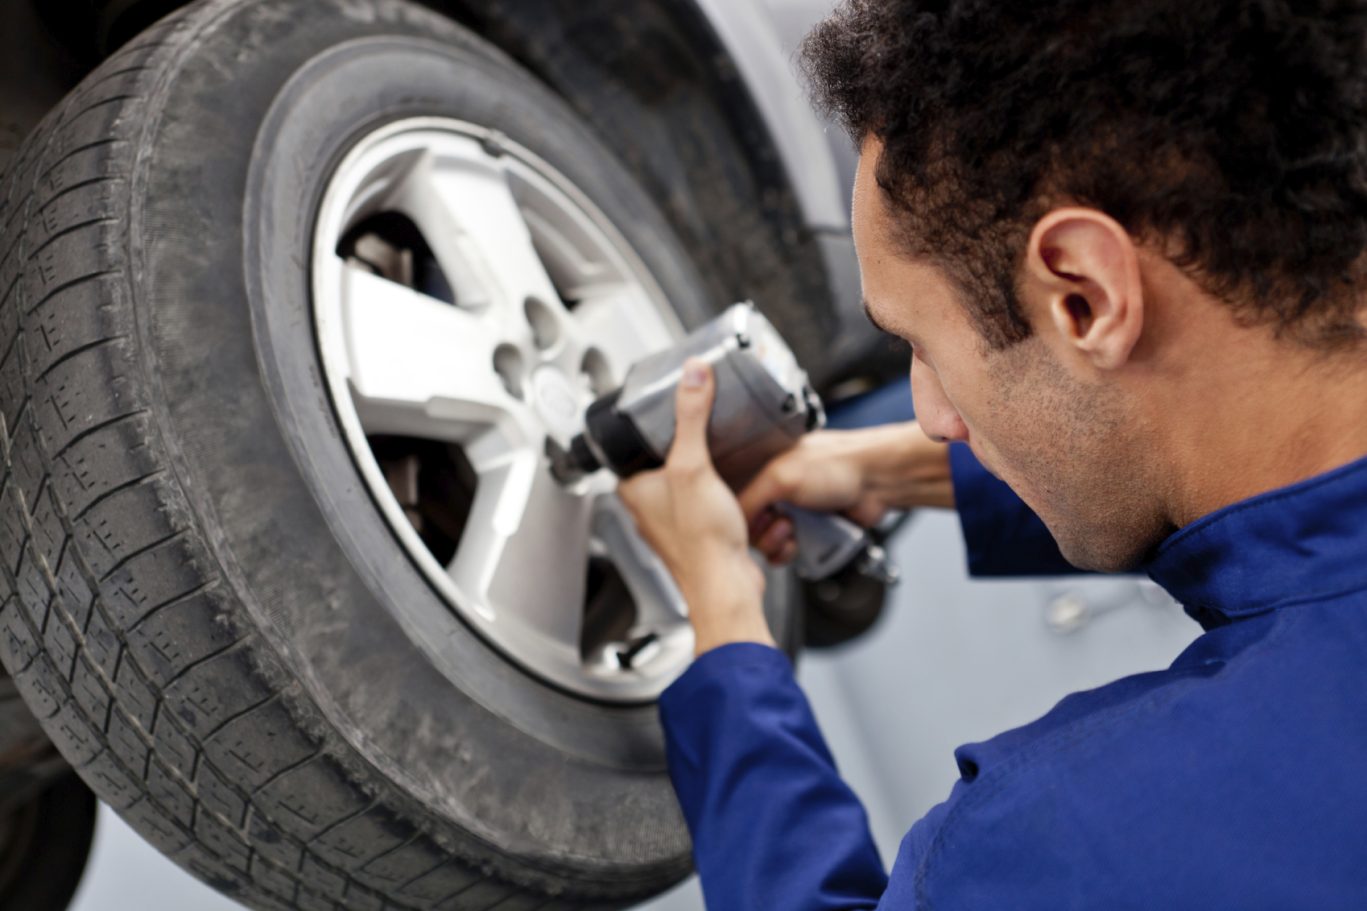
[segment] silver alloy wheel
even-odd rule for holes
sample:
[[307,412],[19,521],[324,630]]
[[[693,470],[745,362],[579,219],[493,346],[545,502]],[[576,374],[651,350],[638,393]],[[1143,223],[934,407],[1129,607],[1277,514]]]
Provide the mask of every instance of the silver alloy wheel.
[[[686,664],[694,646],[681,596],[658,559],[644,544],[614,492],[616,481],[604,472],[565,489],[550,476],[545,450],[548,437],[564,445],[580,426],[584,409],[596,395],[616,387],[632,361],[672,343],[684,330],[639,258],[598,209],[543,160],[494,131],[450,119],[422,118],[393,123],[360,140],[332,174],[315,226],[312,270],[314,319],[324,375],[348,445],[375,501],[405,550],[455,612],[509,658],[556,685],[592,698],[629,702],[653,699]],[[428,441],[469,489],[424,494],[418,456],[390,457],[393,439]],[[421,236],[405,244],[367,233],[367,226],[398,215]],[[459,527],[449,553],[424,536],[423,510]],[[441,497],[469,497],[455,522]],[[417,269],[413,259],[430,259],[436,268]]]

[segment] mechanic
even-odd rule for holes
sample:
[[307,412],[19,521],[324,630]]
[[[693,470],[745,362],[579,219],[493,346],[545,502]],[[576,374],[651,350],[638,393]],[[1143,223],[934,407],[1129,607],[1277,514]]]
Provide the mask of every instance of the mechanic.
[[[705,897],[712,911],[952,908],[1367,908],[1367,315],[1367,8],[1360,2],[1261,0],[850,0],[808,37],[802,57],[818,98],[861,146],[852,217],[869,317],[908,343],[918,424],[814,434],[735,497],[710,468],[704,434],[714,380],[696,361],[679,392],[676,443],[664,468],[624,483],[620,491],[690,604],[699,657],[661,699],[670,769],[691,833]],[[911,827],[887,876],[858,801],[839,777],[786,657],[775,649],[761,611],[763,580],[748,544],[780,563],[792,556],[791,529],[771,508],[781,500],[874,522],[885,509],[956,502],[976,572],[1057,571],[1062,560],[1091,571],[1144,570],[1182,604],[1205,632],[1167,668],[1067,697],[1038,721],[955,751],[960,777],[946,800]],[[886,723],[898,724],[897,703],[934,693],[888,693]]]

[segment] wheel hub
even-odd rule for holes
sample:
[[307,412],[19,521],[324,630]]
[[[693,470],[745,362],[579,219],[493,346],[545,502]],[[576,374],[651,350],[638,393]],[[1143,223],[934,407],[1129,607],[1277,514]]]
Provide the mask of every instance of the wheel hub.
[[469,123],[425,118],[394,123],[362,139],[333,173],[317,219],[313,259],[313,312],[323,370],[345,440],[376,504],[402,546],[448,608],[517,664],[556,685],[595,699],[630,702],[652,699],[686,666],[693,648],[684,605],[669,575],[640,537],[605,472],[564,488],[551,477],[545,451],[548,436],[563,445],[581,429],[584,410],[596,396],[618,385],[630,363],[681,338],[682,327],[632,248],[595,206],[550,165],[516,143]]
[[582,428],[581,394],[562,370],[552,365],[543,365],[534,372],[532,378],[532,398],[536,413],[546,426],[548,432],[563,444]]

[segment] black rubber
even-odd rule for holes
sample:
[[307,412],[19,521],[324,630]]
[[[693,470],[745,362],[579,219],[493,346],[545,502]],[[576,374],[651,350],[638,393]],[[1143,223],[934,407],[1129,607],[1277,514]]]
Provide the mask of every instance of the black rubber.
[[[309,315],[307,262],[314,211],[331,167],[363,133],[402,116],[448,116],[497,127],[563,172],[623,230],[688,324],[703,320],[715,305],[653,205],[558,98],[467,30],[402,0],[207,0],[154,27],[102,64],[28,140],[0,185],[0,581],[0,657],[58,748],[86,782],[154,845],[203,880],[253,908],[548,909],[624,907],[676,883],[689,869],[688,839],[666,776],[654,705],[607,706],[567,695],[512,665],[443,607],[376,512],[343,444],[319,376]],[[781,642],[797,636],[792,587],[774,576],[767,607]]]
[[8,843],[0,844],[0,907],[10,911],[65,911],[79,884],[87,862],[95,828],[97,804],[95,796],[76,774],[68,771],[22,807],[13,809],[6,820],[0,821],[9,835]]
[[874,628],[883,615],[889,588],[883,583],[863,576],[852,570],[847,570],[836,578],[802,583],[804,610],[802,622],[804,647],[816,649],[839,646],[865,635]]
[[[801,622],[803,647],[816,649],[837,647],[867,634],[878,624],[884,613],[890,588],[886,583],[861,575],[856,565],[851,565],[830,578],[814,582],[804,580],[801,584],[803,610]],[[869,541],[881,547],[886,547],[889,540],[913,516],[912,512],[899,512],[891,515],[876,527],[868,529]]]

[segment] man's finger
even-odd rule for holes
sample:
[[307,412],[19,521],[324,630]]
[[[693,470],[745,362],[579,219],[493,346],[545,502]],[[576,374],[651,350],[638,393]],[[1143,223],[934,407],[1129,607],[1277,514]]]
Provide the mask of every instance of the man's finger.
[[866,528],[872,528],[880,523],[888,511],[887,507],[881,503],[866,499],[845,511],[846,516],[856,523]]
[[682,378],[676,391],[676,429],[667,464],[675,468],[695,469],[710,466],[711,462],[707,443],[707,428],[714,397],[714,377],[710,365],[699,359],[691,358],[684,363]]
[[748,522],[752,522],[767,508],[787,498],[792,493],[785,476],[775,463],[771,463],[740,492],[738,499]]
[[785,518],[776,520],[762,535],[758,544],[758,549],[767,554],[776,552],[793,536],[793,529],[791,521]]
[[749,538],[753,542],[758,542],[762,536],[774,523],[780,517],[775,509],[762,509],[755,516],[748,519]]

